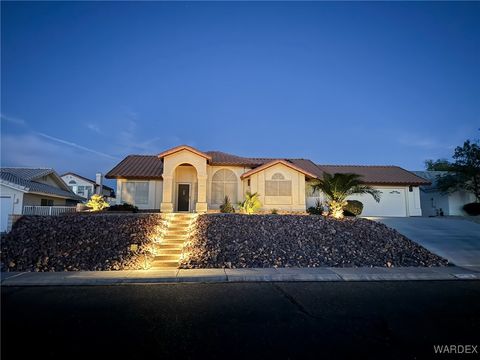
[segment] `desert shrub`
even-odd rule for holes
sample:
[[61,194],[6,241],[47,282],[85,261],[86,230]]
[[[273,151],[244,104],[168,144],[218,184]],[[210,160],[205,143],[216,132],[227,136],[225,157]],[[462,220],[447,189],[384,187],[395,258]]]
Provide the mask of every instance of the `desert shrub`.
[[475,216],[480,215],[480,203],[476,202],[474,202],[472,203],[464,204],[463,209],[468,215]]
[[86,204],[86,206],[90,208],[94,211],[100,211],[104,209],[109,207],[109,205],[101,195],[95,194],[94,194]]
[[235,211],[234,207],[232,205],[228,196],[225,196],[224,201],[220,206],[220,212],[225,213],[234,213]]
[[272,209],[271,212],[271,214],[278,214],[278,210],[276,209]]
[[260,209],[262,205],[259,199],[259,194],[257,193],[246,192],[245,196],[245,200],[243,202],[239,203],[240,211],[243,213],[247,214],[251,214],[255,213]]
[[358,216],[362,213],[363,209],[363,203],[359,201],[355,200],[347,200],[347,204],[344,208],[344,215],[347,216]]
[[124,204],[114,205],[109,207],[108,210],[109,211],[118,211],[131,212],[135,213],[138,212],[138,207],[128,203],[122,203]]
[[316,206],[310,207],[307,210],[307,212],[311,215],[322,215],[324,209],[323,205],[320,200],[317,199],[315,205]]

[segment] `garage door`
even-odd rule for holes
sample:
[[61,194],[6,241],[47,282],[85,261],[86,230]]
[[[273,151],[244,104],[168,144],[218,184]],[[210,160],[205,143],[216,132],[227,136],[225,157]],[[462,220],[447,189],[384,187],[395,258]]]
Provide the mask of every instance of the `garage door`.
[[360,201],[365,205],[361,216],[382,216],[403,217],[407,216],[405,188],[377,188],[377,190],[381,191],[381,199],[379,203],[376,202],[371,195],[362,195],[349,198],[350,199],[355,199]]
[[9,215],[10,214],[12,213],[12,198],[10,197],[0,197],[0,232],[4,232],[7,231]]

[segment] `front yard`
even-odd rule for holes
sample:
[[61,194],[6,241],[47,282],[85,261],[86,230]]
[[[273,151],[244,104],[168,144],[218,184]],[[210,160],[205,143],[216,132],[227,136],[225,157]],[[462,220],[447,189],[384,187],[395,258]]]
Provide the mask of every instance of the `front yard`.
[[344,267],[377,266],[383,267],[398,266],[447,266],[447,261],[413,242],[396,231],[376,222],[358,218],[347,218],[340,220],[318,216],[286,215],[261,215],[209,214],[198,216],[196,227],[185,249],[184,257],[181,263],[181,268],[237,268],[260,267]]
[[[251,215],[229,214],[207,214],[198,216],[184,248],[180,263],[180,268],[323,267],[396,266],[446,266],[447,261],[423,248],[387,226],[366,219],[348,218],[341,220],[312,215]],[[91,270],[128,270],[149,268],[156,254],[153,244],[155,239],[159,240],[168,222],[162,214],[74,214],[52,217],[24,216],[14,226],[10,233],[1,238],[1,271],[68,271]]]

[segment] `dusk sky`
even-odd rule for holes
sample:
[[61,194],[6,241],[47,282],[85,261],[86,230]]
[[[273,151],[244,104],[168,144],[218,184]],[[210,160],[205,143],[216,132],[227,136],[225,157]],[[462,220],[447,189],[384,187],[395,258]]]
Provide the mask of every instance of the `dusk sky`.
[[190,3],[176,2],[103,2],[1,3],[1,166],[31,166],[54,167],[59,173],[71,171],[93,178],[96,171],[107,172],[127,154],[155,154],[179,144],[187,144],[202,150],[219,150],[243,156],[308,158],[323,164],[394,164],[413,170],[422,170],[424,160],[451,156],[454,147],[466,140],[480,138],[480,3],[407,3],[239,2]]

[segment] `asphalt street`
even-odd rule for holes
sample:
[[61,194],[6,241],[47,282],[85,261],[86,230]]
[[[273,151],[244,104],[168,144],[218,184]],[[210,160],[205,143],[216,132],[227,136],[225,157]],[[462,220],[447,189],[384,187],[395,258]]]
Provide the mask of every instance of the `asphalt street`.
[[245,358],[281,359],[330,358],[447,358],[441,355],[435,355],[433,346],[440,344],[480,345],[480,281],[426,281],[398,282],[326,282],[183,284],[52,287],[2,287],[1,321],[2,359],[40,358],[51,359],[92,358],[113,359],[140,359],[152,356],[156,359]]

